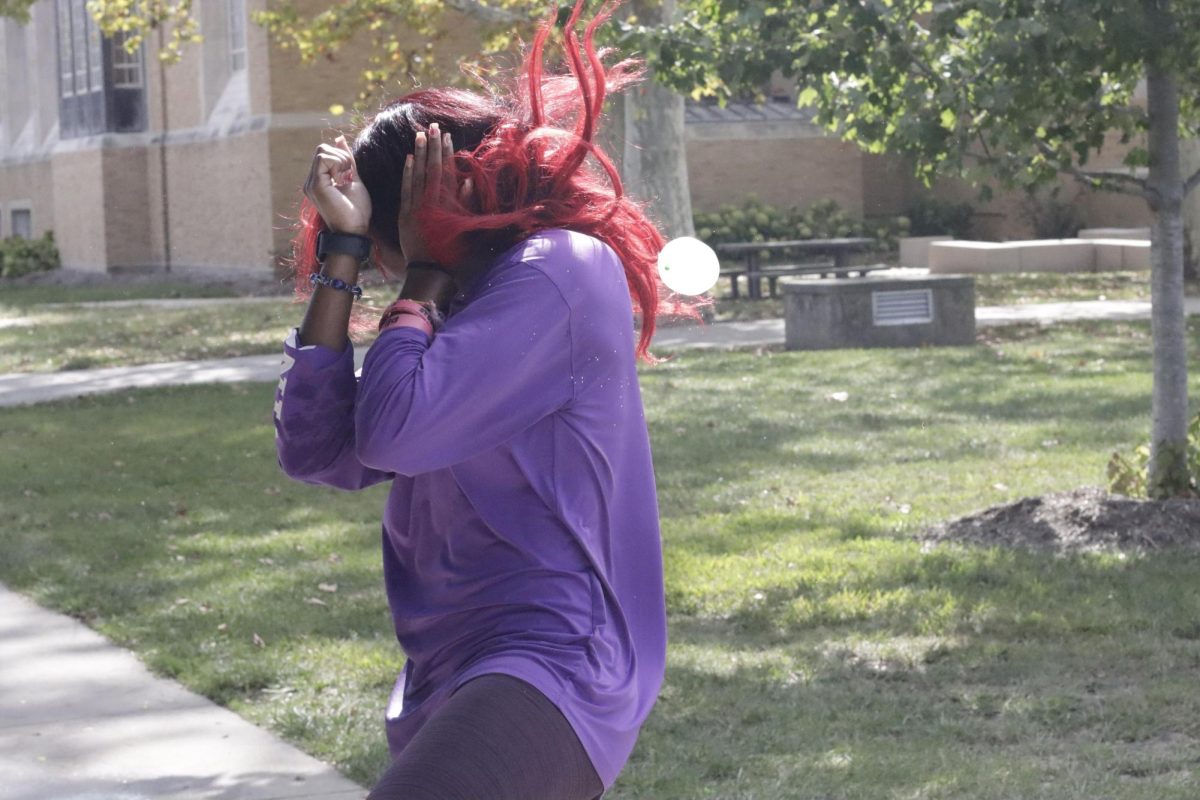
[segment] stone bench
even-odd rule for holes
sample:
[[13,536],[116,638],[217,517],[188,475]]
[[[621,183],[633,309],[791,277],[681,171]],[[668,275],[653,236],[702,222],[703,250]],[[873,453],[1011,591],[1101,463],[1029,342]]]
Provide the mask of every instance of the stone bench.
[[1064,239],[1001,242],[955,241],[934,242],[929,245],[928,267],[932,274],[984,274],[1026,272],[1052,272],[1063,273],[1150,269],[1150,243],[1146,240],[1122,239]]
[[910,347],[926,345],[973,345],[975,340],[975,303],[973,276],[930,275],[923,277],[901,278],[869,276],[852,280],[781,278],[779,282],[785,304],[785,348],[789,350],[884,347]]

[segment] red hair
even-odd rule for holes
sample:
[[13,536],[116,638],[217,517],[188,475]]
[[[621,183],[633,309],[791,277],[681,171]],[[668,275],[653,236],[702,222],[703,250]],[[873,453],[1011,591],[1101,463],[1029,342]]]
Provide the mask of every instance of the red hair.
[[[562,32],[569,73],[546,76],[543,65],[545,47],[553,28],[553,18],[544,22],[534,36],[516,86],[503,93],[490,88],[485,95],[450,89],[421,90],[386,105],[366,124],[352,146],[357,170],[372,199],[371,232],[396,245],[400,177],[406,155],[413,152],[416,132],[435,122],[454,137],[456,168],[460,179],[470,177],[474,186],[469,208],[459,204],[424,209],[417,218],[434,258],[451,268],[469,257],[496,255],[538,231],[562,227],[591,235],[609,245],[622,261],[633,304],[642,320],[636,355],[651,361],[648,351],[659,312],[696,317],[700,302],[663,301],[656,261],[666,240],[637,203],[625,195],[617,169],[594,141],[606,96],[642,77],[641,63],[630,59],[606,68],[594,42],[596,28],[610,17],[617,3],[608,1],[586,26],[581,43],[576,30],[585,0],[577,0]],[[302,300],[312,293],[309,275],[316,270],[315,240],[324,223],[307,197],[302,200],[293,248],[297,297]],[[351,322],[351,334],[364,333],[376,325],[367,311],[356,306]]]

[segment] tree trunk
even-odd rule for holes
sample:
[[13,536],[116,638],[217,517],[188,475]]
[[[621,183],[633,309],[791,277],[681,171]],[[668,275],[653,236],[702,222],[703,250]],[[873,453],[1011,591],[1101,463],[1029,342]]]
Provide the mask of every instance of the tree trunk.
[[1148,487],[1150,495],[1158,498],[1180,494],[1187,490],[1188,474],[1186,458],[1188,411],[1186,344],[1186,319],[1183,284],[1183,238],[1182,207],[1183,193],[1178,134],[1179,100],[1176,76],[1168,68],[1152,63],[1147,67],[1147,88],[1149,121],[1149,164],[1148,187],[1151,191],[1150,205],[1155,213],[1152,244],[1153,415]]
[[[628,195],[647,204],[648,215],[655,221],[668,239],[694,233],[688,180],[684,131],[684,98],[656,81],[650,75],[645,82],[628,90],[623,97],[623,109],[625,140],[621,161],[623,182]],[[675,1],[656,2],[643,0],[633,4],[633,10],[644,23],[667,22],[674,13]]]

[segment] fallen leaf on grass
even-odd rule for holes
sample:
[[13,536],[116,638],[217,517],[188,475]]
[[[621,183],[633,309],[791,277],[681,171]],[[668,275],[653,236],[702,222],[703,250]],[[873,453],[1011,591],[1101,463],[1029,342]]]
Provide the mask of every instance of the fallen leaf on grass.
[[304,602],[310,604],[314,605],[327,606],[328,604],[324,601],[319,598],[315,597],[306,598]]

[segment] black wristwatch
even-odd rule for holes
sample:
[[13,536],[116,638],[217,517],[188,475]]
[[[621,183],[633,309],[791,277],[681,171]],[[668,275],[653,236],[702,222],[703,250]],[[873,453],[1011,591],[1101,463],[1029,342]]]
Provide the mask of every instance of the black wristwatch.
[[364,263],[369,259],[372,247],[372,241],[369,237],[360,235],[337,233],[324,229],[319,232],[317,239],[317,261],[323,264],[327,255],[335,253],[351,255],[360,263]]

